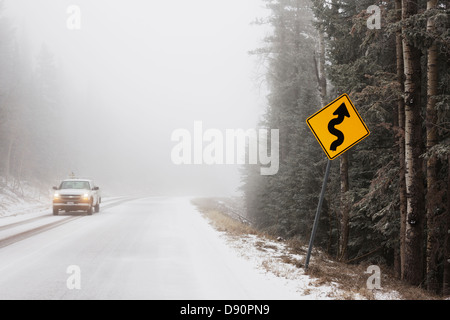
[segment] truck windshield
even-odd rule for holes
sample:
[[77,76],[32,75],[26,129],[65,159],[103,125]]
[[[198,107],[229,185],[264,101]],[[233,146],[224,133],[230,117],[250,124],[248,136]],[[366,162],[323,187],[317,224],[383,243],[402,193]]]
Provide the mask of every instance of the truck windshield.
[[63,181],[61,184],[59,189],[90,189],[90,185],[88,181]]

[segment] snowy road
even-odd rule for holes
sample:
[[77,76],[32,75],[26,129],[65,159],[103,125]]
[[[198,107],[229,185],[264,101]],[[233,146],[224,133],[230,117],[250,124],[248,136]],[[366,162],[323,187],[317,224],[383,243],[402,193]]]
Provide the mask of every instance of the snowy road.
[[[0,221],[0,299],[188,299],[224,299],[299,299],[298,294],[291,292],[280,283],[268,280],[247,261],[239,257],[193,207],[188,199],[172,198],[144,198],[104,205],[100,213],[88,216],[70,213],[54,217],[47,213],[26,221],[9,221],[4,219]],[[68,266],[77,266],[80,288],[69,288],[66,281],[75,274],[68,272]]]

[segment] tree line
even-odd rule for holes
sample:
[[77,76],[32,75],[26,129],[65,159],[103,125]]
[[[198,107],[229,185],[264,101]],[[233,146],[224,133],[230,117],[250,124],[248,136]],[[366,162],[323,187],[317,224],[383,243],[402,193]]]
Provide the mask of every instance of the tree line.
[[59,154],[57,150],[59,133],[61,129],[60,113],[61,91],[59,84],[61,75],[50,51],[44,44],[36,56],[31,51],[25,32],[19,32],[13,23],[3,15],[3,6],[0,10],[0,140],[0,171],[5,183],[20,187],[20,181],[32,179],[38,181],[47,180],[54,169],[55,159]]
[[[243,185],[248,216],[263,230],[278,235],[308,240],[311,230],[327,159],[304,122],[307,118],[342,94],[348,94],[371,131],[371,136],[333,162],[316,243],[337,260],[349,263],[365,261],[390,266],[399,278],[412,285],[419,285],[435,293],[450,294],[450,196],[450,106],[450,23],[449,18],[450,2],[446,0],[404,0],[386,1],[364,0],[263,0],[271,14],[255,23],[271,25],[272,33],[265,38],[263,46],[251,52],[260,57],[266,68],[265,79],[268,89],[267,108],[260,126],[280,129],[280,170],[276,176],[263,177],[251,166],[244,168]],[[367,20],[374,18],[367,9],[375,4],[380,8],[381,28],[368,28]]]
[[0,190],[7,186],[20,193],[22,189],[22,183],[26,181],[46,192],[53,183],[65,177],[78,168],[80,161],[88,154],[80,152],[86,145],[92,124],[85,109],[78,108],[83,104],[89,107],[89,103],[83,94],[78,97],[68,89],[68,80],[60,63],[48,45],[43,43],[34,49],[26,28],[19,28],[14,21],[5,14],[4,2],[0,2],[0,167]]

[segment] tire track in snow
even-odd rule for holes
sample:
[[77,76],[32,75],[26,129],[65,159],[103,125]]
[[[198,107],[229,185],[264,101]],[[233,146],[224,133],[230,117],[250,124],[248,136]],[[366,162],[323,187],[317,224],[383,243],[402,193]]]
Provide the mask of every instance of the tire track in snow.
[[[74,216],[70,216],[27,230],[18,233],[7,237],[0,240],[0,249],[15,243],[55,228],[78,219],[88,217],[87,215],[78,215]],[[51,214],[47,214],[45,215],[14,223],[0,227],[0,231],[2,231],[17,227],[23,225],[29,224],[46,218],[54,218],[58,217]],[[109,202],[101,207],[105,209],[113,207],[129,201],[136,200],[136,198],[131,198],[125,197],[111,203]]]

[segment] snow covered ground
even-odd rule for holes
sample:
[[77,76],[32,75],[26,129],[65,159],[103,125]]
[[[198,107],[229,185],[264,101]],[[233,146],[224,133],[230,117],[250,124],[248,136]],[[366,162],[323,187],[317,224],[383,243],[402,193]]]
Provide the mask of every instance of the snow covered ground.
[[[347,278],[355,279],[350,287],[339,284],[340,278],[336,276],[336,280],[330,280],[328,276],[318,276],[306,274],[303,266],[308,248],[304,245],[300,251],[306,254],[293,254],[292,250],[284,240],[273,240],[262,235],[250,234],[242,234],[236,235],[236,232],[217,231],[219,236],[228,246],[232,248],[239,257],[251,264],[256,271],[272,281],[280,283],[289,291],[297,294],[299,299],[306,300],[340,300],[344,299],[361,300],[369,299],[380,300],[402,300],[401,294],[387,285],[390,279],[385,275],[381,275],[381,289],[372,289],[367,287],[367,281],[373,273],[367,273],[365,268],[356,268],[345,270],[345,264],[341,264],[338,268],[337,263],[325,258],[314,249],[310,265],[310,270],[320,263],[325,263],[327,268],[336,269],[336,275],[341,272],[347,272]],[[217,222],[211,220],[206,214],[205,218],[213,226],[217,226]],[[357,277],[364,280],[356,281]],[[216,230],[223,230],[220,226]],[[224,206],[218,206],[223,210]],[[320,255],[320,259],[315,257]]]
[[[57,227],[1,248],[0,253],[0,299],[136,299],[257,300],[366,299],[358,292],[350,292],[344,289],[336,282],[325,281],[306,274],[299,265],[305,256],[290,253],[285,243],[250,234],[239,237],[218,230],[193,206],[188,198],[162,198],[144,198],[126,202],[117,201],[117,205],[108,207],[93,216],[84,216]],[[47,216],[43,221],[72,217],[52,217],[49,204],[44,201],[32,201],[22,200],[8,208],[0,220],[0,243],[2,239],[2,232],[13,232],[7,226],[21,220],[41,215]],[[82,290],[69,290],[66,285],[67,276],[66,269],[70,265],[80,265],[82,272]],[[381,289],[372,292],[375,299],[400,299],[398,292]],[[20,223],[20,232],[29,225]]]
[[[341,289],[339,283],[335,282],[325,283],[320,279],[306,274],[303,268],[295,265],[296,261],[299,264],[305,260],[305,256],[291,253],[284,242],[280,242],[262,238],[256,235],[249,235],[237,238],[226,233],[222,232],[219,236],[231,247],[235,250],[238,256],[247,261],[254,267],[256,271],[271,281],[277,282],[284,286],[288,291],[298,294],[298,299],[305,300],[337,300],[346,299],[365,300],[367,298],[359,293]],[[383,300],[396,300],[401,299],[399,292],[380,289],[370,290],[374,299]],[[364,292],[368,288],[362,288]],[[371,274],[367,274],[368,279]]]
[[48,210],[51,206],[51,202],[50,192],[46,193],[39,189],[23,182],[19,185],[14,185],[10,182],[7,186],[4,180],[0,180],[0,218],[8,216],[15,216],[27,214],[34,214]]
[[303,269],[297,267],[291,263],[285,263],[281,260],[288,257],[292,260],[301,261],[303,256],[290,254],[283,243],[272,241],[267,239],[263,239],[255,235],[248,235],[240,238],[230,237],[224,233],[220,236],[223,237],[230,246],[234,248],[239,256],[251,263],[257,272],[263,275],[271,281],[278,282],[285,287],[289,291],[298,294],[298,298],[307,300],[326,299],[333,299],[338,298],[341,294],[339,291],[337,284],[325,285],[315,285],[314,280],[309,275],[305,275]]
[[[127,202],[107,208],[92,216],[69,217],[45,217],[44,221],[56,219],[71,219],[68,223],[22,239],[0,249],[0,299],[99,299],[230,300],[248,299],[289,300],[302,298],[300,293],[289,289],[281,278],[271,278],[255,269],[249,261],[239,256],[234,248],[230,247],[191,204],[189,199],[171,198],[146,198]],[[74,265],[81,268],[81,290],[72,290],[67,287],[67,268]],[[24,233],[24,224],[20,224],[20,234]],[[2,232],[12,229],[0,229],[0,243]],[[17,217],[5,217],[4,222]]]

